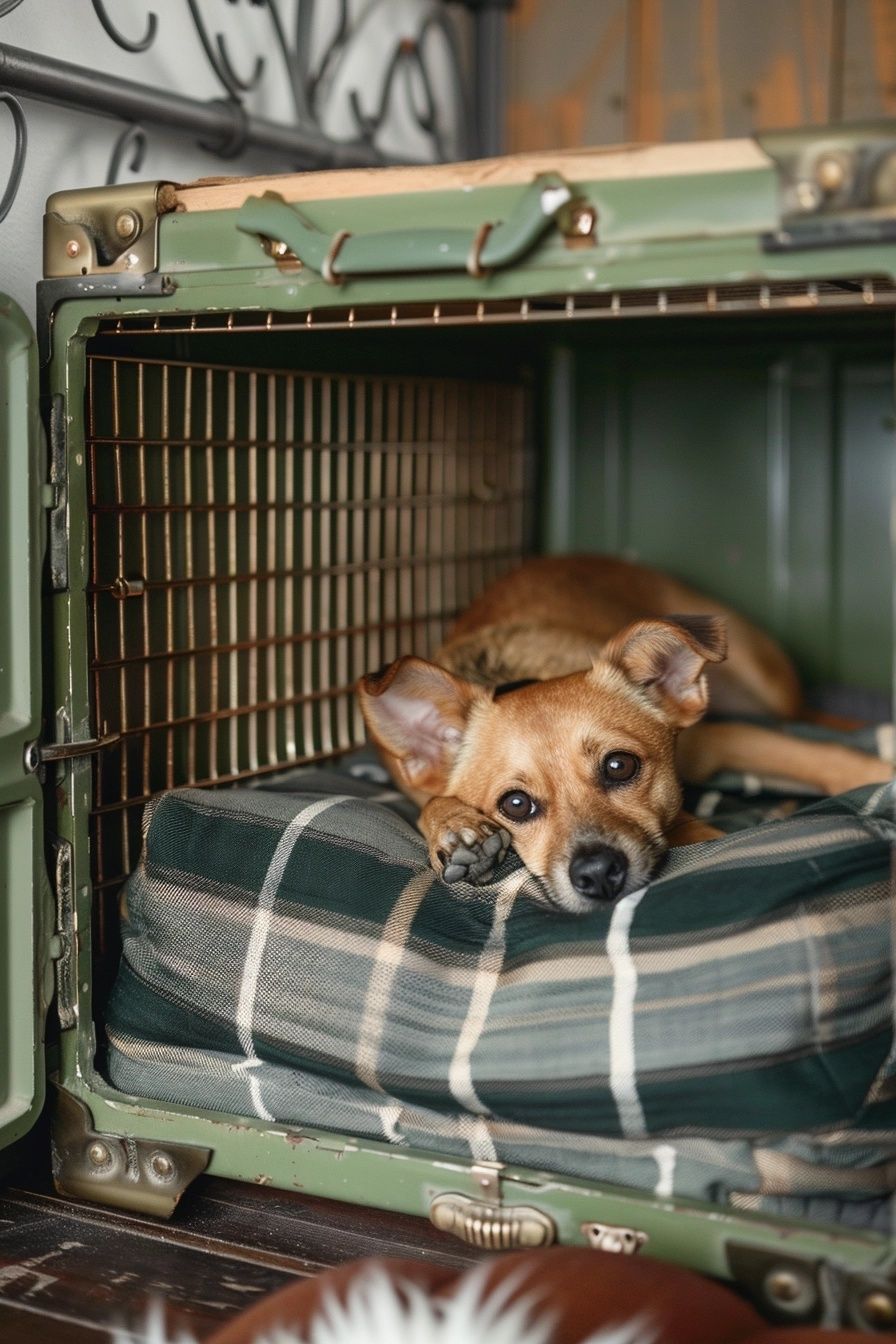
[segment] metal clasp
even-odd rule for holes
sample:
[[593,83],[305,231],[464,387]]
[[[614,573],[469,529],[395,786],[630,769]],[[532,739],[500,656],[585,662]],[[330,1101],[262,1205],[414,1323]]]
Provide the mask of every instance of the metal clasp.
[[591,1247],[602,1251],[627,1255],[637,1254],[648,1241],[648,1234],[640,1230],[618,1225],[595,1222],[588,1222],[581,1225],[581,1229]]

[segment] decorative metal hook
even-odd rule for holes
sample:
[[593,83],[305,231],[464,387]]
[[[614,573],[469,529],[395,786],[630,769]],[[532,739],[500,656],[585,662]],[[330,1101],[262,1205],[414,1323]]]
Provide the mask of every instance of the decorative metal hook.
[[142,167],[147,147],[147,137],[145,131],[137,124],[126,126],[116,142],[110,160],[106,178],[106,185],[115,184],[118,180],[122,163],[129,149],[134,150],[128,166],[131,173],[138,173]]
[[[457,136],[463,152],[467,152],[471,142],[471,131],[472,115],[469,91],[462,76],[464,62],[456,29],[444,13],[438,11],[431,14],[422,25],[417,41],[418,51],[422,53],[423,43],[430,29],[435,29],[441,34],[448,52],[447,67],[451,83],[457,117]],[[438,120],[437,105],[427,71],[425,76],[426,94],[429,101],[432,120],[431,134],[435,144],[437,158],[442,159],[450,157],[445,148],[441,129]],[[421,66],[425,64],[421,53]]]
[[6,218],[17,196],[27,153],[27,125],[24,111],[15,97],[4,91],[0,91],[0,101],[4,102],[9,108],[15,126],[15,142],[12,162],[6,188],[0,201],[0,223]]
[[311,72],[308,57],[311,47],[315,0],[299,0],[296,27],[296,45],[297,59],[302,62],[307,101],[313,109],[320,86],[332,64],[347,46],[351,36],[349,8],[348,0],[338,0],[339,10],[335,31],[328,45],[320,57],[316,71]]
[[358,90],[353,88],[349,93],[349,104],[360,137],[368,142],[372,141],[384,122],[391,98],[392,88],[400,67],[409,53],[409,45],[412,39],[402,39],[394,51],[387,66],[380,92],[378,105],[373,113],[365,113],[362,107]]
[[254,69],[248,80],[243,80],[236,72],[229,57],[225,40],[221,34],[216,34],[216,42],[221,68],[225,71],[228,79],[239,92],[247,92],[252,90],[258,83],[265,66],[265,61],[263,57],[257,55]]
[[[442,160],[445,156],[443,140],[438,124],[437,104],[428,69],[421,50],[421,43],[428,30],[436,21],[431,17],[423,26],[418,38],[404,38],[400,40],[385,71],[377,107],[372,113],[364,113],[358,90],[354,89],[349,92],[349,104],[360,137],[371,143],[386,120],[394,86],[399,74],[404,71],[408,107],[419,129],[434,141],[437,157]],[[420,108],[414,95],[413,78],[414,71],[419,78],[423,93],[424,107]]]
[[93,8],[100,23],[106,33],[119,47],[132,54],[138,54],[146,51],[153,43],[156,37],[158,29],[158,19],[156,13],[150,13],[146,32],[143,38],[138,40],[132,40],[125,37],[116,29],[105,10],[103,0],[92,0]]
[[[278,8],[275,0],[252,0],[265,8],[269,14],[290,87],[295,113],[299,120],[311,120],[311,113],[305,84],[306,72],[302,58],[307,54],[307,44],[300,46],[298,40],[295,52],[290,50]],[[307,22],[309,12],[299,0],[297,25],[300,31],[303,11]]]
[[257,84],[265,65],[264,57],[257,57],[254,71],[248,82],[237,75],[228,54],[224,37],[220,34],[216,34],[215,45],[211,41],[196,0],[187,0],[194,26],[210,65],[230,98],[238,102],[241,93],[249,92]]

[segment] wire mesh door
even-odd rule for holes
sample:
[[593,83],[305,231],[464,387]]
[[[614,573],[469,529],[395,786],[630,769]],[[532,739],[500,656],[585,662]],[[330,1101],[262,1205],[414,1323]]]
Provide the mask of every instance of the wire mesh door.
[[93,858],[97,888],[115,888],[138,859],[142,808],[152,794],[181,785],[224,784],[343,753],[365,739],[352,688],[358,677],[406,652],[434,652],[450,619],[482,586],[518,561],[528,548],[530,479],[528,393],[518,384],[460,380],[304,374],[93,354],[88,367],[88,445],[92,581],[89,586],[93,712],[98,731],[121,733],[119,743],[103,752],[96,765]]

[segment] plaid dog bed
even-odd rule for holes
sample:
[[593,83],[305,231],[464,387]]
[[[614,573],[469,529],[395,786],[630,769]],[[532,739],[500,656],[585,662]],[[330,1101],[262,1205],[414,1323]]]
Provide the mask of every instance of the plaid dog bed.
[[584,917],[563,916],[541,906],[539,886],[511,854],[489,887],[445,887],[428,868],[422,840],[400,811],[408,805],[369,780],[331,772],[303,772],[302,790],[175,791],[148,809],[144,854],[128,885],[123,962],[107,1015],[109,1076],[123,1091],[486,1160],[498,1160],[646,1189],[890,1229],[891,1193],[896,1187],[896,1053],[891,986],[893,939],[890,867],[896,828],[892,785],[809,804],[790,818],[675,852],[651,886]]

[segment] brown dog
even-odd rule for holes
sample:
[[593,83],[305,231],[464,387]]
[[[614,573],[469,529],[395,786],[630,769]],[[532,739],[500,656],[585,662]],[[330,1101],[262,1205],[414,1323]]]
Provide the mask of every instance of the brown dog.
[[711,838],[720,833],[682,813],[679,777],[699,784],[722,767],[778,776],[831,793],[891,778],[891,766],[876,757],[747,724],[700,722],[712,691],[714,707],[725,714],[799,715],[801,690],[789,658],[768,636],[725,607],[660,573],[610,557],[534,559],[488,588],[458,621],[433,663],[407,656],[361,681],[359,692],[364,718],[398,785],[423,807],[419,822],[434,868],[447,881],[488,881],[511,841],[528,869],[542,879],[551,902],[566,912],[582,912],[644,886],[670,845]]

